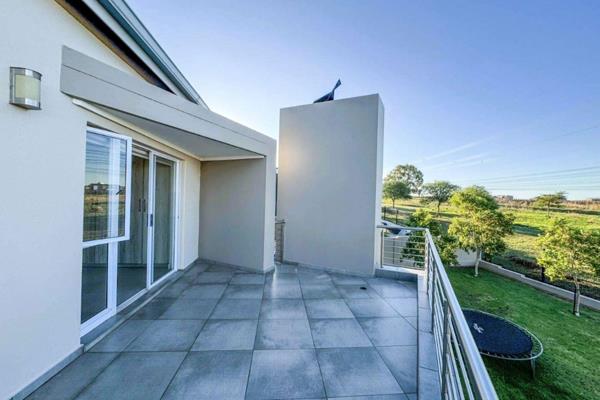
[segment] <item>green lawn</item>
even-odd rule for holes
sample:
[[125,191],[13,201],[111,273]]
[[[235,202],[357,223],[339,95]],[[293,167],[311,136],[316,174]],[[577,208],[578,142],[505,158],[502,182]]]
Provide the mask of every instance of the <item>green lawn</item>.
[[486,311],[511,320],[527,328],[541,340],[545,351],[537,363],[537,375],[535,381],[531,378],[527,363],[517,363],[484,358],[490,375],[500,398],[510,400],[525,399],[600,399],[600,313],[582,307],[581,317],[575,317],[570,313],[571,303],[549,295],[521,283],[505,278],[484,270],[480,272],[480,276],[475,278],[471,268],[449,268],[448,273],[461,306]]

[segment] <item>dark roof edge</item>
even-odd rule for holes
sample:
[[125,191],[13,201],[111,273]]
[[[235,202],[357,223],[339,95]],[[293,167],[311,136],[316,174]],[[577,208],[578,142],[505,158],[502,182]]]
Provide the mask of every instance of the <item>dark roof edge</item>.
[[184,76],[136,15],[127,4],[124,0],[96,0],[132,38],[152,60],[159,68],[177,87],[189,100],[202,106],[208,109],[208,106]]

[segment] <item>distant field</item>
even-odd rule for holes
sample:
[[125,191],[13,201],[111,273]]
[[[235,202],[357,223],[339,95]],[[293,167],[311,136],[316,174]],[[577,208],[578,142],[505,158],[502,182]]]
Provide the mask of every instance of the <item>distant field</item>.
[[[600,211],[580,209],[563,209],[559,211],[551,211],[549,217],[545,211],[530,209],[502,207],[503,212],[512,213],[515,217],[515,222],[513,226],[513,235],[506,237],[508,249],[504,254],[494,257],[494,262],[537,279],[541,278],[541,270],[525,266],[518,260],[535,261],[537,253],[535,243],[536,239],[549,225],[552,217],[563,217],[567,219],[575,226],[585,229],[600,229]],[[409,200],[396,201],[396,205],[398,222],[405,223],[409,215],[418,209],[424,208],[436,215],[435,204],[423,204],[421,199],[414,198]],[[447,226],[456,215],[456,211],[451,205],[442,205],[438,220]],[[600,282],[590,282],[581,290],[585,294],[600,299]],[[385,218],[393,222],[397,219],[391,208],[392,202],[386,200],[383,205],[389,208]],[[570,289],[570,282],[554,282],[559,286]]]

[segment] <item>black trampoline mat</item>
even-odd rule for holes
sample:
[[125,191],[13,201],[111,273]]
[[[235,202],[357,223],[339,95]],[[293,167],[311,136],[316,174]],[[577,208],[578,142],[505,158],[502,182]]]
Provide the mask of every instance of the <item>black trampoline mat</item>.
[[464,315],[477,346],[481,352],[492,353],[499,355],[514,356],[528,355],[534,346],[531,338],[525,331],[501,318],[484,313],[472,310],[463,310]]

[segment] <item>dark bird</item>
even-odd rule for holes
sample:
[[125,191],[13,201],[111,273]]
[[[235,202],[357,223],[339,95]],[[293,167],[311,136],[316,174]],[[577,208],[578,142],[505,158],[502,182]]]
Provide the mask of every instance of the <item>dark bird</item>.
[[338,79],[333,89],[328,93],[318,99],[313,102],[316,103],[325,102],[329,101],[334,100],[334,95],[335,91],[341,84],[341,80]]

